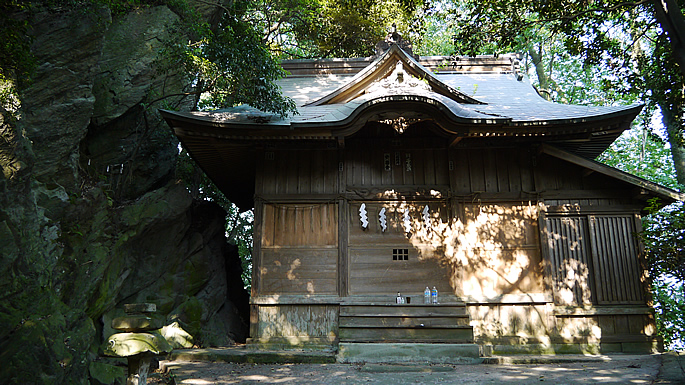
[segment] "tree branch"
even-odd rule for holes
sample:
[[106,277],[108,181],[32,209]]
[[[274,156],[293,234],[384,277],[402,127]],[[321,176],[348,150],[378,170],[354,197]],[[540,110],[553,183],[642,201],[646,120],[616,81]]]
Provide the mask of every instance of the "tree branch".
[[654,5],[656,18],[662,28],[666,33],[669,38],[672,53],[680,68],[680,72],[685,76],[685,21],[678,5],[674,0],[652,0]]
[[661,1],[659,0],[641,0],[637,2],[628,2],[620,3],[612,7],[604,8],[593,8],[581,11],[568,15],[563,15],[556,17],[544,19],[537,20],[523,25],[525,26],[529,26],[531,25],[545,23],[553,21],[559,21],[563,20],[567,21],[571,21],[581,17],[587,14],[594,13],[600,13],[611,12],[616,11],[622,8],[633,8],[646,3],[650,1]]

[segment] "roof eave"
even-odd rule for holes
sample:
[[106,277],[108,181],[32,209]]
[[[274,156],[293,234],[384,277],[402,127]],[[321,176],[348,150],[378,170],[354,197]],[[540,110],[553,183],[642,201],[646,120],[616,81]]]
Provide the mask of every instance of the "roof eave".
[[609,176],[647,191],[653,196],[663,199],[666,203],[672,203],[676,201],[685,201],[685,193],[679,192],[620,170],[593,160],[587,159],[563,150],[548,144],[541,144],[540,150],[544,153],[599,173]]

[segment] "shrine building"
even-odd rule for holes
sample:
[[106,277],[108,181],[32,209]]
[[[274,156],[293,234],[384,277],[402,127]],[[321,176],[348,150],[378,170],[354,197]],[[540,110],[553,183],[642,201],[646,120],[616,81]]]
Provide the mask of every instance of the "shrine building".
[[[337,349],[341,361],[351,362],[364,355],[365,347],[387,348],[388,359],[404,355],[408,346],[416,352],[439,351],[449,363],[451,357],[476,357],[493,354],[648,353],[660,350],[651,303],[645,260],[637,234],[649,199],[658,198],[663,205],[685,199],[685,195],[594,161],[632,122],[642,106],[600,107],[556,104],[542,99],[519,68],[517,57],[414,57],[409,44],[397,37],[379,45],[376,57],[364,58],[283,61],[282,66],[290,74],[279,82],[284,94],[297,102],[297,114],[285,118],[246,106],[208,112],[161,112],[185,148],[226,197],[243,209],[254,209],[254,236],[249,348]],[[424,303],[425,288],[438,290],[438,304]],[[398,291],[404,303],[397,304]]]

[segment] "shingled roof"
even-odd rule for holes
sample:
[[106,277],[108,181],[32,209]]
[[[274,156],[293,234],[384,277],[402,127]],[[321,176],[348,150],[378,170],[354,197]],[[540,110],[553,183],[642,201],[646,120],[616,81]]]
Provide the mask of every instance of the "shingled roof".
[[[297,113],[289,117],[281,117],[246,105],[217,111],[179,113],[168,111],[162,112],[167,119],[221,129],[207,134],[225,137],[262,139],[266,136],[285,139],[341,139],[354,133],[369,121],[384,121],[402,118],[414,123],[427,120],[433,121],[457,142],[464,138],[489,136],[548,136],[546,140],[584,157],[594,158],[609,146],[628,126],[642,107],[638,105],[605,107],[566,105],[547,101],[539,96],[526,77],[517,72],[515,56],[464,58],[440,57],[414,58],[394,44],[378,58],[286,61],[282,65],[293,74],[278,82],[284,94],[297,102]],[[399,102],[405,106],[402,114],[395,113]]]
[[[293,60],[281,63],[290,75],[278,82],[284,94],[297,102],[297,113],[288,117],[267,113],[246,105],[215,111],[177,112],[161,110],[162,114],[189,152],[217,184],[236,182],[254,184],[254,158],[255,144],[265,140],[334,140],[344,145],[345,138],[356,133],[369,122],[378,122],[391,125],[400,132],[414,124],[427,122],[439,129],[450,147],[457,147],[533,141],[556,147],[580,159],[593,159],[608,147],[629,126],[643,106],[583,106],[554,103],[542,98],[524,75],[519,72],[517,55],[505,55],[498,57],[414,57],[395,44],[377,57],[347,59]],[[251,195],[242,194],[228,199],[244,208],[252,206]],[[650,185],[646,187],[666,199],[679,199],[675,195]],[[230,180],[222,177],[230,167]],[[608,167],[606,173],[613,175]]]

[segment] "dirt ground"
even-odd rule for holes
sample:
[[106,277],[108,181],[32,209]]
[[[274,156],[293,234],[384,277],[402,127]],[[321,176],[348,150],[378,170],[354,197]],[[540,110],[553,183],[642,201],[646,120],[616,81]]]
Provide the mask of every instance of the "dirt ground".
[[662,361],[658,355],[652,356],[616,356],[604,361],[528,365],[511,365],[507,364],[489,365],[485,364],[473,365],[378,364],[249,364],[194,362],[164,362],[163,366],[170,369],[171,376],[176,384],[192,384],[196,385],[221,384],[386,384],[390,385],[413,384],[527,384],[552,383],[556,385],[569,384],[670,384],[682,382],[663,382],[658,379]]

